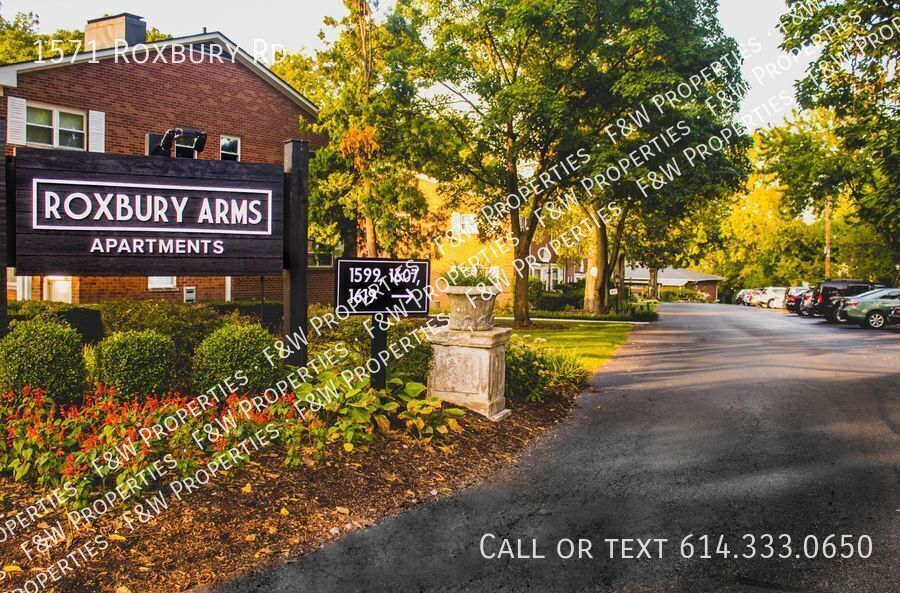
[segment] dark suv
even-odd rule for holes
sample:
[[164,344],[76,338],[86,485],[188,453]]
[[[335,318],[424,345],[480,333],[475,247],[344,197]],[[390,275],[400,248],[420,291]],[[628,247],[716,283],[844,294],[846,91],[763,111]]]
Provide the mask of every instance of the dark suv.
[[872,283],[862,280],[852,280],[843,279],[839,280],[823,280],[814,292],[812,314],[822,316],[831,323],[846,321],[838,316],[843,298],[860,294],[876,288],[881,288],[885,285]]

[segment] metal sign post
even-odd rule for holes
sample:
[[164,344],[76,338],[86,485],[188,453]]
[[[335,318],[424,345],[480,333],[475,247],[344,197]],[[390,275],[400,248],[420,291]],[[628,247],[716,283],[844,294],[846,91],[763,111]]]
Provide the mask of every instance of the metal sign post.
[[413,260],[366,258],[337,259],[335,308],[353,315],[372,315],[372,328],[370,332],[372,338],[371,357],[380,363],[370,379],[371,386],[376,389],[384,389],[386,385],[387,370],[382,353],[387,350],[387,329],[390,317],[419,317],[428,315],[430,294],[429,288],[430,260]]

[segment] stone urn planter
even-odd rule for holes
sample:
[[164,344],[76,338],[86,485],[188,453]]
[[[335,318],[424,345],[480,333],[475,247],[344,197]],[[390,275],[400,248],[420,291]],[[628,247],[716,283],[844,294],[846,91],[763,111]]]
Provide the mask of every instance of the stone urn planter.
[[497,295],[501,292],[499,288],[492,286],[449,286],[445,291],[448,296],[450,309],[449,329],[453,330],[476,331],[487,331],[493,329],[493,309]]

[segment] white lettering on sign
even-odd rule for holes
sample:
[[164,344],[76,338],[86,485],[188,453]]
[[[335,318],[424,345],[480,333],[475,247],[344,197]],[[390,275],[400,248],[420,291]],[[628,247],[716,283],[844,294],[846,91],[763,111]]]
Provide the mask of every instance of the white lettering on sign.
[[169,239],[147,238],[128,238],[108,237],[104,239],[94,238],[91,245],[90,253],[111,254],[175,254],[220,255],[224,253],[224,244],[223,240],[199,239]]
[[[120,183],[112,181],[78,181],[51,179],[33,179],[33,228],[48,230],[132,231],[171,233],[199,233],[243,235],[272,235],[272,190],[255,189]],[[133,193],[129,190],[110,192],[105,188],[136,188]]]

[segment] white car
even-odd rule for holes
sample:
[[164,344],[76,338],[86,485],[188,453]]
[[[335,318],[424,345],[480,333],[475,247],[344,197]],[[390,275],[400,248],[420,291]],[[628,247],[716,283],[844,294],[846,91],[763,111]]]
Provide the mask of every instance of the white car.
[[785,295],[787,291],[787,287],[766,287],[758,296],[756,299],[757,304],[760,306],[772,309],[778,309],[783,307]]

